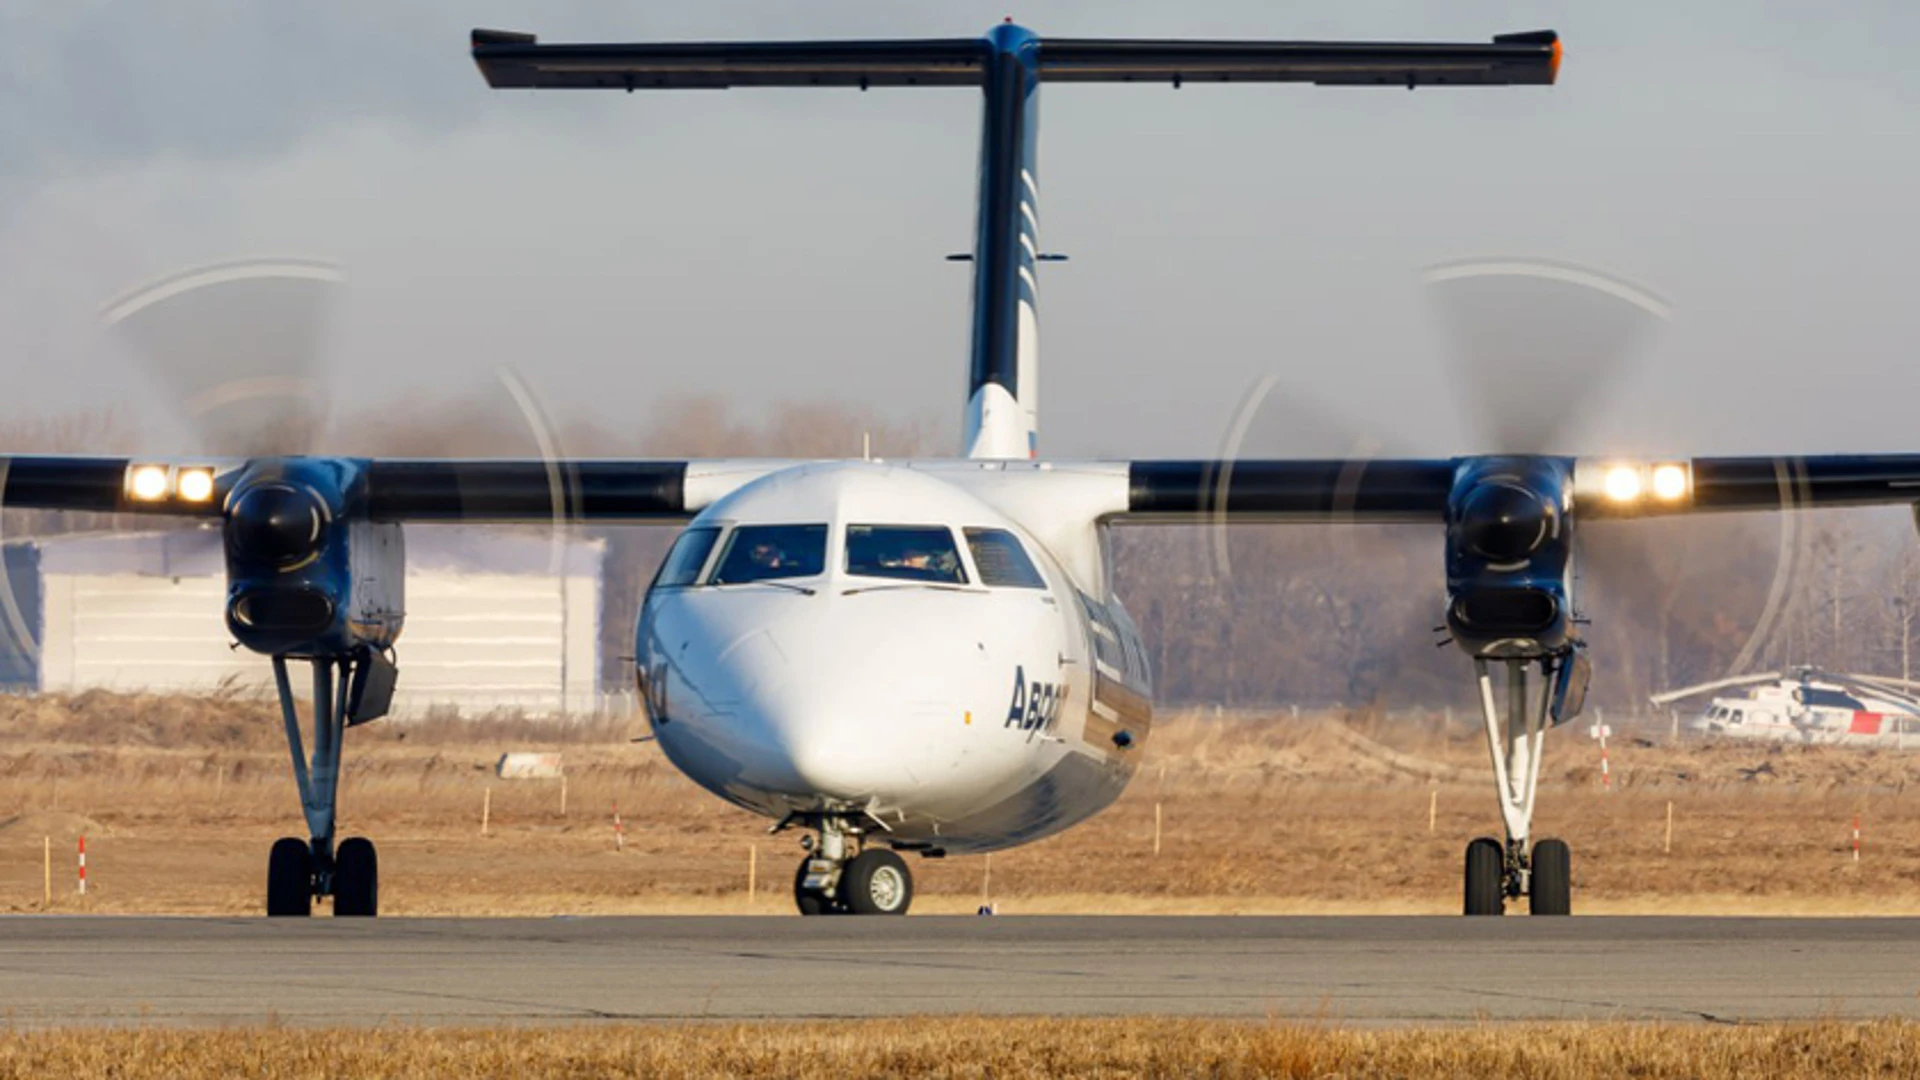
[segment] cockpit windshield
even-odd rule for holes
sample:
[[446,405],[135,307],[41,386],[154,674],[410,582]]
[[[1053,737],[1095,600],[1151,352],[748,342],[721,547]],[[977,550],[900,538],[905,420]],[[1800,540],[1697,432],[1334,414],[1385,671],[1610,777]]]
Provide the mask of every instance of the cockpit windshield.
[[847,531],[846,569],[848,574],[925,582],[960,585],[967,580],[951,530],[943,526],[873,525],[849,525]]
[[1046,582],[1014,534],[1004,529],[967,527],[964,533],[982,584],[992,587],[1046,588]]
[[721,529],[713,527],[702,527],[685,530],[672,546],[655,577],[654,587],[682,587],[692,585],[697,579],[720,534]]
[[733,531],[724,554],[710,579],[710,584],[720,585],[777,579],[819,576],[824,570],[827,525],[743,525]]

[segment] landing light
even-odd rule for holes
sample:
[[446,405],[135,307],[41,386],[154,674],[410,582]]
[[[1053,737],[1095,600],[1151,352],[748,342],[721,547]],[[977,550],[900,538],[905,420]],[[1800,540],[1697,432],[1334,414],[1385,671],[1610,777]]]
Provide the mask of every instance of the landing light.
[[201,503],[208,501],[214,493],[214,475],[212,469],[198,468],[189,468],[180,471],[177,478],[176,488],[179,498],[186,502]]
[[1680,499],[1687,493],[1688,485],[1687,471],[1683,466],[1671,463],[1657,465],[1652,472],[1652,487],[1655,497],[1663,501],[1670,502]]
[[1622,464],[1609,467],[1604,476],[1604,492],[1609,499],[1616,502],[1631,502],[1641,495],[1642,485],[1640,470],[1634,466]]
[[164,466],[154,465],[139,465],[131,470],[128,481],[128,494],[137,501],[149,502],[158,501],[166,496],[169,485],[168,471]]
[[1602,511],[1607,516],[1632,516],[1645,513],[1664,513],[1689,503],[1694,492],[1690,465],[1686,461],[1616,459],[1583,459],[1575,464],[1575,489],[1589,507]]

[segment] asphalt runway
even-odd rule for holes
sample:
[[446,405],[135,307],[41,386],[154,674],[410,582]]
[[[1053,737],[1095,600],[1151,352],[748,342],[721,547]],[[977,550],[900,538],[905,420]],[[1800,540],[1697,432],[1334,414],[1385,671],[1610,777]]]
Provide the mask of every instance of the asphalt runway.
[[918,1014],[1186,1015],[1305,1018],[1365,1025],[1521,1019],[1642,1019],[1726,1022],[1791,1018],[1920,1016],[1920,919],[1432,918],[1085,917],[410,919],[293,921],[22,916],[0,919],[0,1007],[15,1027],[86,1024],[236,1025],[265,1022],[305,1025],[402,1023],[478,1025],[648,1020],[806,1018]]

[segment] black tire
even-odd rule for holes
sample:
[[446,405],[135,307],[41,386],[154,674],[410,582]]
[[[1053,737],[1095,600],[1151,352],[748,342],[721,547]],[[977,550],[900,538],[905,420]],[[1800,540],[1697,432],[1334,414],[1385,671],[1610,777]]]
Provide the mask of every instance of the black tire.
[[1465,867],[1464,914],[1468,916],[1496,916],[1504,914],[1504,849],[1498,841],[1484,836],[1471,841],[1466,850]]
[[372,842],[364,838],[354,837],[341,842],[336,856],[333,880],[333,909],[335,917],[375,917],[378,912],[378,863],[376,850]]
[[1545,839],[1535,843],[1531,857],[1530,892],[1530,912],[1534,915],[1566,916],[1571,914],[1570,848],[1563,840]]
[[804,888],[804,884],[812,857],[808,855],[802,858],[796,870],[794,885],[794,896],[797,909],[802,916],[828,915],[839,913],[838,906],[830,896]]
[[267,916],[272,917],[305,917],[311,914],[313,875],[311,851],[306,841],[290,837],[277,840],[270,852],[267,888]]
[[912,898],[912,878],[905,862],[898,854],[886,849],[867,849],[848,862],[841,875],[839,901],[846,910],[856,915],[904,915],[909,908]]

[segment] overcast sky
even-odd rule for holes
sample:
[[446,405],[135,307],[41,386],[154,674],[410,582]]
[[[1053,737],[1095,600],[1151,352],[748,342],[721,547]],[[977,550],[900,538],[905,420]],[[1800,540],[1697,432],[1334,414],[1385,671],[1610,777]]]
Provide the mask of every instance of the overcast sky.
[[[338,258],[354,276],[337,340],[336,395],[350,402],[501,394],[494,367],[512,362],[554,413],[645,425],[655,399],[717,393],[755,410],[827,398],[957,431],[966,369],[968,270],[941,257],[970,246],[980,95],[966,90],[786,90],[621,94],[488,91],[465,52],[472,25],[531,30],[547,41],[977,35],[1008,12],[1006,4],[865,2],[260,4],[215,1],[0,3],[0,360],[10,389],[0,417],[117,403],[169,439],[148,382],[98,325],[100,303],[138,281],[208,259],[266,253]],[[1488,449],[1458,417],[1418,269],[1457,256],[1516,253],[1591,264],[1645,284],[1674,301],[1676,315],[1655,350],[1593,403],[1574,443],[1591,448],[1723,453],[1920,448],[1919,400],[1920,76],[1904,56],[1920,17],[1912,4],[1670,3],[1027,3],[1010,12],[1042,35],[1482,40],[1497,32],[1554,27],[1568,43],[1559,87],[1417,91],[1279,86],[1053,86],[1042,97],[1043,246],[1072,256],[1042,281],[1043,451],[1055,455],[1210,455],[1248,385],[1272,373],[1294,400],[1322,402],[1398,448],[1435,453]],[[1265,452],[1339,453],[1324,435],[1287,439],[1277,412],[1259,422]]]

